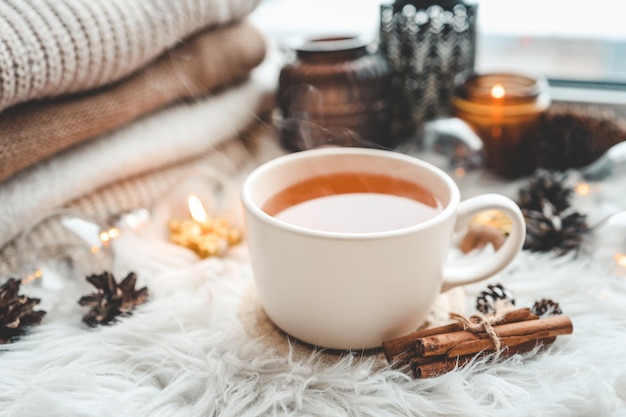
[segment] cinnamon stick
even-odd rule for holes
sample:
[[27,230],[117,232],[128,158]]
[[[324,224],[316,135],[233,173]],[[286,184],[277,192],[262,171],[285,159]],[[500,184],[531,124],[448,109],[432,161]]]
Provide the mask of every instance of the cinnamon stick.
[[445,357],[437,361],[423,364],[411,363],[414,378],[429,378],[441,375],[463,366],[469,362],[474,356],[465,356],[460,358],[449,359]]
[[[416,348],[416,341],[421,338],[442,334],[446,334],[463,330],[463,324],[456,322],[446,325],[422,330],[411,333],[407,335],[396,338],[383,342],[382,347],[388,363],[393,364],[404,364],[403,358],[397,356],[409,352],[415,352]],[[516,309],[505,314],[502,319],[494,324],[503,324],[535,319],[539,318],[533,314],[529,308]],[[478,318],[471,318],[476,322]]]
[[[479,355],[467,355],[455,357],[442,356],[434,357],[419,357],[412,360],[410,364],[414,378],[428,378],[438,376],[465,365],[472,359],[481,357],[485,355],[493,355],[495,351],[484,351]],[[499,358],[505,358],[517,354],[529,352],[539,345],[547,345],[552,343],[556,340],[556,336],[544,338],[536,340],[532,340],[516,345],[508,347],[500,351]]]
[[[416,353],[420,356],[437,356],[447,354],[452,354],[456,356],[460,356],[477,353],[483,350],[495,349],[493,341],[484,334],[477,334],[467,331],[459,331],[435,335],[419,338],[416,342]],[[504,348],[508,342],[517,345],[525,342],[565,334],[570,334],[574,331],[571,320],[565,316],[554,316],[546,318],[510,323],[492,326],[501,341]]]
[[[455,357],[475,354],[482,351],[491,351],[495,349],[495,343],[490,339],[480,339],[458,344],[447,351],[446,356],[451,357]],[[552,334],[555,332],[539,332],[541,333],[526,335],[500,338],[502,348],[507,349],[514,349],[520,346],[535,342],[539,340],[551,337],[555,337],[559,334],[565,334],[569,332],[559,332],[556,334]]]
[[451,360],[455,361],[460,358],[449,358],[443,354],[442,356],[426,357],[419,357],[419,356],[411,358],[407,363],[415,376],[415,374],[417,369],[421,367],[433,364],[436,364],[432,366],[436,367],[440,366],[435,363],[444,363]]
[[388,363],[393,363],[396,356],[408,352],[414,352],[416,340],[421,337],[425,337],[440,334],[458,331],[463,329],[461,324],[457,322],[438,327],[426,329],[411,333],[407,335],[392,339],[383,342],[382,347]]
[[391,365],[393,369],[400,369],[408,365],[411,361],[416,355],[416,352],[413,350],[407,350],[391,357],[387,357],[387,362]]

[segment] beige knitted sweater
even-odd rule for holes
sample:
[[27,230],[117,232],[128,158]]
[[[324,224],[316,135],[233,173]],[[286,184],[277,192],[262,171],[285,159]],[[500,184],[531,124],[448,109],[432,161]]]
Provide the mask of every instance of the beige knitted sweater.
[[146,64],[177,42],[200,29],[241,19],[252,11],[261,0],[0,0],[0,111],[12,105],[30,100],[92,89],[120,79]]

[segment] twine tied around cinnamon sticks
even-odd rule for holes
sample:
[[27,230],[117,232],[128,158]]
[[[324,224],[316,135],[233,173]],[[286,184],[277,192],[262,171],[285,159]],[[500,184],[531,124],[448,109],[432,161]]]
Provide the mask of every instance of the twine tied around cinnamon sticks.
[[495,301],[495,312],[492,314],[481,314],[473,315],[470,319],[457,313],[451,312],[449,314],[450,318],[461,324],[463,330],[469,331],[473,333],[479,333],[484,332],[493,342],[496,350],[500,350],[502,346],[502,343],[498,334],[494,328],[494,325],[502,320],[507,313],[514,309],[514,306],[510,299],[500,299]]
[[437,376],[466,364],[474,359],[488,355],[492,357],[506,357],[519,353],[530,352],[538,346],[553,343],[558,335],[573,333],[573,324],[567,316],[555,316],[540,318],[528,308],[511,310],[507,308],[497,313],[467,318],[454,314],[456,321],[447,325],[415,332],[383,343],[383,351],[388,362],[396,369],[409,369],[415,378],[425,378]]

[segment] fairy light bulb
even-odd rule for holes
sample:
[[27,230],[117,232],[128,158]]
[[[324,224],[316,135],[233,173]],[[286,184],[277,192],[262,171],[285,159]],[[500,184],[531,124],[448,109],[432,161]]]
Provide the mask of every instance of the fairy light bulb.
[[20,275],[24,283],[42,282],[44,286],[57,289],[64,287],[64,282],[68,279],[78,279],[94,273],[101,273],[106,270],[111,270],[113,263],[113,254],[111,243],[120,234],[120,230],[115,226],[108,226],[94,219],[83,213],[67,209],[60,209],[49,212],[32,222],[30,226],[25,229],[18,240]]
[[591,190],[591,186],[587,183],[586,182],[582,182],[575,185],[574,190],[575,193],[580,196],[586,196],[590,194]]
[[626,254],[622,253],[617,253],[614,255],[614,259],[617,265],[621,267],[626,268]]

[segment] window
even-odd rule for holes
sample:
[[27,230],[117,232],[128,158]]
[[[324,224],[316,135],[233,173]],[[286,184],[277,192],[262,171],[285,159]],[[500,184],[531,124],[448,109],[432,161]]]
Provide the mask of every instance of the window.
[[621,0],[596,0],[592,2],[576,0],[527,0],[523,1],[497,0],[479,0],[479,57],[477,65],[489,68],[502,66],[541,73],[554,80],[571,80],[593,82],[605,82],[612,84],[626,83],[626,3]]
[[[563,97],[569,101],[591,101],[626,106],[626,0],[596,0],[592,2],[579,0],[475,0],[479,6],[478,16],[477,69],[486,71],[493,70],[508,70],[541,74],[547,77],[557,97]],[[253,15],[253,21],[275,39],[282,41],[290,36],[326,33],[369,33],[376,37],[378,29],[380,0],[264,0]]]

